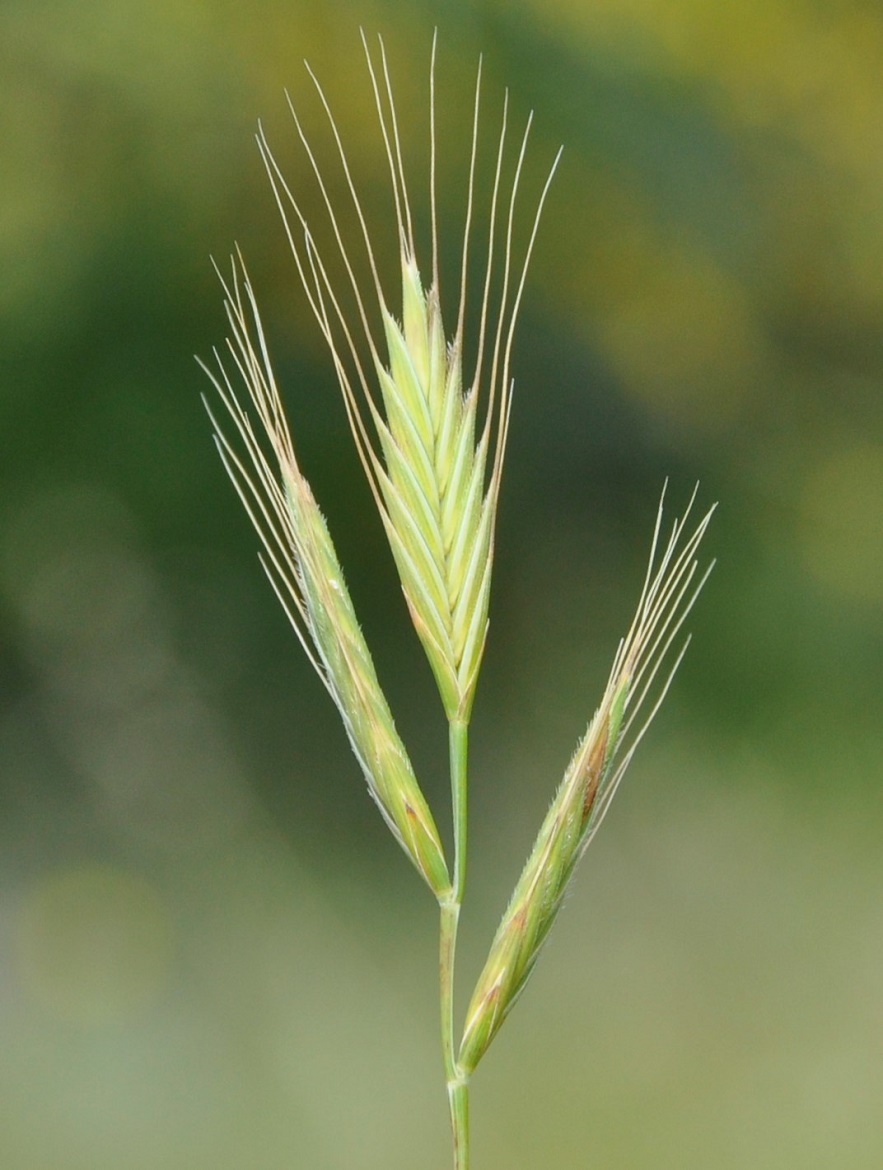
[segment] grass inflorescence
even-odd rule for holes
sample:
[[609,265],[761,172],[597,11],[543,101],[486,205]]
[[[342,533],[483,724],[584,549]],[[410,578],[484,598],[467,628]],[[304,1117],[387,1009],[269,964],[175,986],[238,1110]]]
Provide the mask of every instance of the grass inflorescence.
[[[292,117],[316,184],[336,262],[324,254],[261,129],[258,142],[302,286],[336,371],[353,437],[392,551],[409,613],[434,675],[449,730],[454,849],[447,854],[382,690],[324,518],[297,460],[252,286],[239,253],[222,279],[229,329],[227,355],[206,368],[239,441],[232,441],[212,414],[220,456],[263,542],[263,565],[313,666],[335,702],[371,793],[392,832],[439,902],[441,1038],[451,1115],[456,1170],[469,1165],[468,1094],[470,1077],[525,986],[580,858],[601,822],[633,753],[660,704],[687,645],[677,645],[680,629],[704,581],[696,555],[712,512],[689,524],[694,501],[666,535],[660,503],[648,569],[633,624],[619,646],[602,699],[564,774],[493,941],[471,997],[459,1039],[453,1015],[456,937],[465,887],[469,722],[486,639],[495,528],[511,406],[511,357],[516,320],[542,210],[560,154],[556,156],[531,215],[525,244],[515,258],[517,198],[532,123],[529,117],[509,159],[509,110],[506,98],[494,150],[486,236],[477,246],[472,239],[481,105],[481,67],[479,63],[470,140],[467,199],[453,327],[446,331],[440,276],[436,181],[435,42],[430,67],[430,167],[431,243],[428,267],[420,266],[391,77],[382,39],[375,55],[362,37],[393,198],[400,279],[393,298],[384,289],[374,243],[330,105],[314,74],[362,255],[360,266],[351,255],[328,182],[291,101]],[[466,295],[475,263],[479,266],[478,336],[473,363],[464,366]]]

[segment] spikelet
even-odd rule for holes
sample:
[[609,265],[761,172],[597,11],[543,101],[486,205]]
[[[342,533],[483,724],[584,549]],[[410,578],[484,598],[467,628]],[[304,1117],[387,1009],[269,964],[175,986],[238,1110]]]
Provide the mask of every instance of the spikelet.
[[[504,103],[491,202],[475,370],[467,382],[463,369],[463,341],[481,86],[480,65],[476,87],[457,323],[448,341],[440,307],[435,179],[435,43],[430,74],[432,274],[427,286],[419,270],[394,100],[382,39],[378,70],[363,34],[367,64],[386,153],[396,210],[402,286],[401,317],[391,312],[379,280],[375,254],[338,130],[322,89],[312,77],[331,128],[371,275],[373,299],[360,288],[327,187],[293,105],[290,110],[316,179],[357,310],[362,341],[357,341],[299,204],[285,180],[261,131],[259,142],[303,286],[332,355],[353,433],[397,566],[410,615],[434,673],[448,720],[468,721],[486,636],[495,522],[508,423],[511,390],[510,361],[514,327],[542,206],[557,162],[556,158],[540,197],[520,269],[513,273],[512,252],[516,197],[531,124],[528,119],[514,166],[505,224],[497,226],[507,129],[507,107]],[[491,290],[500,235],[503,255],[498,305],[491,311]],[[382,335],[370,323],[367,302],[374,299],[380,312]]]
[[227,346],[264,430],[266,442],[262,442],[240,402],[218,352],[216,373],[203,365],[230,415],[252,466],[250,471],[214,419],[216,439],[224,464],[264,544],[263,565],[307,654],[339,710],[353,750],[386,823],[440,901],[449,894],[450,882],[441,842],[432,815],[419,788],[405,748],[398,735],[351,602],[326,523],[298,465],[267,350],[254,293],[240,262],[234,261],[231,282],[222,281],[231,333]]
[[632,629],[619,647],[601,703],[567,769],[493,941],[486,964],[478,980],[467,1013],[458,1063],[466,1075],[473,1071],[525,985],[558,912],[574,869],[598,828],[638,744],[659,707],[687,646],[682,647],[651,702],[650,714],[636,733],[629,736],[639,711],[649,696],[674,640],[711,568],[696,582],[696,552],[713,511],[709,511],[685,540],[684,536],[693,500],[683,517],[675,523],[667,546],[655,563],[663,511],[660,503],[649,566]]

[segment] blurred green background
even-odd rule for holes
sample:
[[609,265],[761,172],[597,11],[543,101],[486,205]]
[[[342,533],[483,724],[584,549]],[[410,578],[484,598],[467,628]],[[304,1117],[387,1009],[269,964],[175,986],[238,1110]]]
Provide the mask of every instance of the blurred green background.
[[384,33],[401,104],[413,195],[425,223],[426,80],[432,28],[439,24],[440,213],[449,265],[458,254],[474,65],[485,52],[487,144],[508,84],[516,121],[537,110],[523,206],[535,198],[558,143],[566,144],[527,287],[515,356],[516,398],[499,530],[491,635],[473,729],[471,873],[461,966],[464,997],[547,803],[591,711],[636,599],[662,480],[680,507],[698,479],[702,505],[720,500],[707,548],[720,562],[689,624],[695,639],[669,700],[589,856],[535,979],[474,1079],[475,1168],[877,1169],[883,1162],[883,817],[879,693],[883,667],[883,13],[877,3],[806,0],[477,0],[445,3],[186,0],[4,0],[0,8],[0,432],[0,1164],[9,1170],[442,1169],[450,1160],[436,1028],[435,910],[370,803],[332,708],[305,661],[255,561],[256,540],[221,470],[198,395],[207,387],[191,354],[208,356],[226,329],[210,261],[241,243],[266,317],[304,468],[325,508],[397,720],[446,831],[444,733],[430,675],[411,631],[320,338],[303,302],[252,137],[259,116],[294,187],[312,190],[282,93],[288,87],[324,160],[333,161],[326,125],[300,60],[309,57],[332,99],[373,224],[390,223],[390,199],[357,28]]

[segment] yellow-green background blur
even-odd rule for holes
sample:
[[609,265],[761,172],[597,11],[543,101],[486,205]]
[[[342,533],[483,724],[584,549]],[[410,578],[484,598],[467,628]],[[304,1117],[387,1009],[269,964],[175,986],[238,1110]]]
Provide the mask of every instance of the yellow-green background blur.
[[877,1170],[883,1163],[883,719],[883,10],[868,0],[466,0],[444,4],[307,0],[2,0],[0,29],[0,1167],[19,1170],[441,1170],[450,1160],[436,1021],[434,905],[376,815],[329,700],[306,663],[256,563],[256,542],[211,444],[193,352],[208,356],[225,328],[210,260],[241,244],[262,302],[303,465],[328,515],[390,702],[447,834],[445,739],[430,674],[411,630],[321,342],[305,307],[252,137],[260,116],[293,185],[317,205],[282,94],[287,86],[332,174],[332,145],[301,59],[315,65],[337,113],[372,223],[392,250],[391,205],[357,27],[384,33],[400,101],[415,204],[425,225],[426,82],[432,27],[439,24],[440,219],[449,258],[458,252],[474,65],[484,51],[487,145],[508,84],[516,124],[537,110],[524,187],[528,207],[560,142],[566,145],[528,283],[515,356],[516,391],[487,654],[473,732],[471,868],[460,977],[465,994],[552,791],[593,707],[638,591],[661,483],[680,507],[698,479],[702,505],[721,500],[707,548],[720,562],[690,623],[694,640],[672,694],[587,860],[533,982],[473,1081],[475,1170]]

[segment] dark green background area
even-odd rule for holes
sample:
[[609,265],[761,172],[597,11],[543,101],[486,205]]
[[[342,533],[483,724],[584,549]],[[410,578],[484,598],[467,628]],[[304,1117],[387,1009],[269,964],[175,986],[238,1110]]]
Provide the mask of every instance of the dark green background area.
[[506,86],[516,130],[534,109],[518,241],[558,145],[565,144],[527,284],[514,358],[515,402],[499,524],[490,637],[473,723],[471,874],[463,934],[462,1001],[563,768],[593,709],[638,595],[662,482],[678,510],[699,481],[699,505],[721,502],[706,544],[719,563],[688,625],[694,639],[674,687],[585,863],[539,972],[474,1079],[475,1168],[877,1169],[883,1156],[883,882],[879,696],[883,651],[883,15],[865,2],[621,0],[373,4],[3,0],[0,26],[0,1163],[12,1170],[440,1169],[450,1163],[436,1023],[435,909],[375,813],[335,715],[260,572],[252,533],[212,446],[194,352],[208,358],[226,330],[211,262],[240,244],[260,299],[302,464],[326,513],[390,703],[447,840],[445,734],[436,692],[408,618],[323,344],[304,301],[253,138],[258,118],[312,218],[322,211],[285,104],[287,87],[341,198],[331,139],[301,59],[310,59],[334,108],[388,274],[396,265],[390,191],[357,29],[383,32],[390,58],[418,224],[427,224],[428,58],[437,23],[443,299],[453,320],[476,60],[484,53],[484,144],[491,152]]

